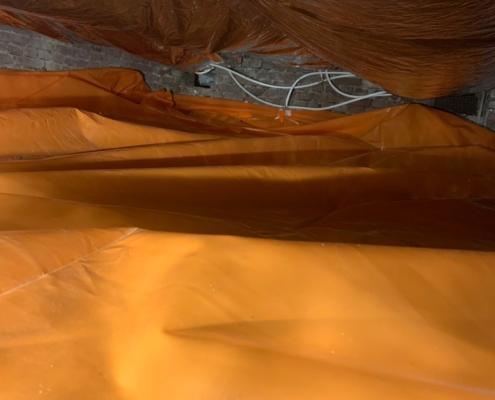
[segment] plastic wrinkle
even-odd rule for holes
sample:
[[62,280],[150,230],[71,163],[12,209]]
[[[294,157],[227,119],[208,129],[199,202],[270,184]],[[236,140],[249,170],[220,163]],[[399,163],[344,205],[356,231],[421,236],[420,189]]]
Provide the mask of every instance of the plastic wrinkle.
[[495,84],[495,44],[495,3],[489,1],[482,4],[476,0],[430,0],[419,5],[416,0],[393,2],[386,0],[343,0],[256,0],[250,1],[228,0],[122,0],[62,2],[51,0],[0,0],[0,22],[32,30],[66,41],[80,38],[100,44],[109,44],[162,63],[189,66],[209,60],[219,61],[221,52],[243,51],[287,58],[288,62],[326,68],[336,65],[381,86],[388,92],[407,97],[422,99],[443,96],[465,90],[491,89]]
[[119,243],[127,239],[134,234],[140,230],[137,228],[131,228],[128,232],[124,234],[120,237],[103,246],[96,249],[95,250],[57,268],[52,269],[48,272],[41,274],[26,281],[22,282],[15,286],[0,293],[0,298],[7,296],[20,290],[25,290],[28,286],[33,285],[49,277],[51,277],[63,271],[78,265],[80,263],[87,259],[96,255],[101,252],[106,250]]
[[[495,289],[495,134],[453,114],[413,104],[349,116],[327,111],[282,110],[240,102],[151,92],[137,72],[118,68],[54,73],[0,72],[0,378],[0,399],[84,400],[211,399],[237,398],[279,400],[323,399],[356,400],[480,400],[495,396]],[[136,23],[148,10],[135,8]],[[21,2],[17,5],[36,8],[37,2]],[[57,3],[61,15],[68,3]],[[162,22],[163,29],[178,29]]]

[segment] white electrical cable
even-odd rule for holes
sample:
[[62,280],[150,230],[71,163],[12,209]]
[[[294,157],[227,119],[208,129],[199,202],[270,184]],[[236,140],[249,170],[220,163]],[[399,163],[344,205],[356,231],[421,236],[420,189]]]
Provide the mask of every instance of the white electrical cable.
[[280,108],[279,104],[272,103],[263,99],[260,98],[252,93],[241,84],[234,75],[235,74],[231,73],[230,74],[231,79],[235,82],[240,89],[249,96],[259,102],[266,105],[278,108]]
[[363,100],[375,97],[381,97],[390,96],[392,95],[387,93],[383,94],[371,93],[373,94],[364,95],[357,99],[351,99],[343,102],[328,106],[324,107],[312,107],[294,106],[290,106],[290,109],[300,110],[313,111],[325,111],[334,109],[339,107],[357,102]]
[[[325,72],[326,77],[327,81],[334,91],[342,96],[347,97],[353,99],[357,99],[361,98],[366,95],[354,95],[341,91],[333,82],[333,80],[337,80],[338,79],[346,77],[344,76],[339,76],[331,78],[330,79],[329,72]],[[372,94],[377,96],[378,97],[390,96],[391,95],[384,91],[373,92]]]
[[[212,62],[206,69],[195,73],[198,75],[203,75],[208,73],[217,68],[224,71],[228,72],[231,78],[234,82],[242,91],[255,100],[263,104],[273,107],[294,110],[320,111],[329,110],[370,98],[391,96],[392,95],[384,91],[380,91],[365,95],[353,95],[340,90],[332,81],[344,78],[353,78],[357,77],[353,73],[338,71],[327,71],[311,72],[303,75],[297,79],[291,86],[275,85],[266,83],[249,77],[232,69]],[[324,107],[314,107],[292,106],[290,104],[291,99],[295,90],[313,87],[323,83],[326,81],[335,92],[342,96],[351,99],[336,104]],[[238,77],[247,81],[258,85],[264,87],[282,90],[289,90],[284,105],[277,104],[263,99],[257,96],[247,89],[237,78]],[[302,80],[314,76],[321,76],[321,80],[307,84],[299,84]]]
[[289,90],[288,94],[287,95],[285,103],[285,108],[289,108],[290,106],[290,101],[292,97],[294,90],[296,90],[297,84],[301,81],[309,77],[314,76],[320,75],[322,78],[322,73],[320,72],[312,72],[303,75],[297,79],[295,81]]
[[[292,86],[287,86],[268,84],[264,82],[251,78],[243,74],[224,66],[217,64],[210,64],[211,67],[220,69],[226,71],[239,77],[245,80],[258,85],[269,88],[287,90],[291,89]],[[296,89],[302,89],[316,86],[322,83],[322,81],[319,81],[308,84],[298,86]],[[199,73],[203,75],[203,72]],[[212,70],[208,71],[209,72]]]
[[327,82],[334,91],[342,96],[350,98],[358,98],[361,96],[357,95],[354,95],[346,93],[340,90],[333,82],[333,80],[330,76],[328,72],[325,73],[325,74]]
[[201,76],[201,75],[205,75],[209,73],[215,69],[215,67],[211,65],[209,66],[203,70],[199,71],[196,71],[195,74]]
[[[316,108],[314,107],[308,107],[290,106],[290,101],[293,93],[299,82],[311,76],[320,75],[325,74],[329,83],[332,88],[336,87],[331,83],[332,79],[336,79],[345,77],[349,76],[341,75],[331,79],[329,77],[329,72],[312,72],[304,75],[300,77],[295,81],[288,94],[286,98],[285,107],[287,109],[314,110],[328,110],[336,108],[369,98],[376,97],[381,97],[388,94],[382,91],[360,96],[355,96],[350,100],[339,103],[338,104],[325,107]],[[345,96],[352,96],[338,90],[337,93],[341,94]]]

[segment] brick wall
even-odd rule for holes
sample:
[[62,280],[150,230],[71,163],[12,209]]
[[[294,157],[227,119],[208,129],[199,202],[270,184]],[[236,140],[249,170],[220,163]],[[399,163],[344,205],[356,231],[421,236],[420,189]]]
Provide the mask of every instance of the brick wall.
[[[60,70],[105,67],[122,67],[136,69],[142,71],[149,85],[155,90],[166,88],[178,93],[207,96],[248,101],[254,101],[239,89],[225,72],[219,71],[213,72],[214,81],[209,89],[195,86],[195,77],[193,71],[184,71],[141,58],[112,47],[100,46],[85,42],[64,43],[33,32],[0,25],[0,68],[35,70]],[[288,67],[286,63],[277,63],[277,60],[248,54],[224,56],[225,64],[254,78],[271,83],[289,85],[302,74],[310,71],[295,67]],[[332,92],[326,84],[316,87],[298,91],[294,95],[293,104],[320,107],[344,100]],[[403,102],[400,98],[393,98],[368,100],[339,109],[339,111],[353,113]],[[265,89],[247,84],[247,88],[256,94],[274,103],[283,104],[286,92],[272,89]],[[370,83],[355,79],[339,83],[343,89],[352,93],[365,94],[376,89]]]
[[148,83],[155,89],[166,87],[181,92],[187,93],[192,88],[194,80],[191,75],[165,66],[155,62],[149,61],[112,47],[100,46],[85,42],[67,43],[58,41],[33,32],[0,25],[0,67],[12,69],[57,71],[62,70],[107,67],[123,67],[141,70],[145,76]]
[[[212,74],[213,80],[209,88],[199,87],[195,84],[194,70],[185,71],[138,57],[116,48],[96,45],[81,41],[70,43],[61,42],[30,31],[0,25],[0,68],[31,70],[47,70],[52,71],[74,69],[106,67],[121,67],[139,70],[143,73],[149,85],[156,90],[166,88],[177,93],[232,99],[253,102],[251,98],[241,91],[226,73],[218,70]],[[251,77],[268,83],[290,85],[303,74],[311,71],[291,65],[285,60],[258,56],[251,54],[223,54],[225,64]],[[292,104],[304,106],[319,107],[334,104],[345,99],[337,95],[326,84],[298,91],[294,95]],[[408,101],[399,97],[385,97],[366,100],[339,108],[335,111],[350,113],[356,113],[403,103]],[[359,79],[346,79],[338,82],[343,90],[353,94],[367,94],[378,89],[372,83]],[[473,119],[479,123],[484,123],[495,129],[495,90],[484,96],[487,100],[481,115]],[[246,87],[255,94],[273,103],[284,104],[286,92],[247,84]]]

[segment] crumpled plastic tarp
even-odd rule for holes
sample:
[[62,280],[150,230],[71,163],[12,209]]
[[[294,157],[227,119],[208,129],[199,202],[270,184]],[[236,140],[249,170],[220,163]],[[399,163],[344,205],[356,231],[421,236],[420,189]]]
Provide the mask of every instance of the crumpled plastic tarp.
[[136,72],[116,69],[52,73],[0,72],[0,399],[337,399],[348,400],[485,399],[495,397],[495,135],[455,116],[414,104],[352,116],[323,112],[286,112],[242,103],[150,92]]
[[67,1],[43,0],[0,0],[0,22],[31,29],[62,39],[70,39],[76,36],[102,44],[110,44],[134,53],[169,64],[186,64],[197,63],[209,58],[218,60],[217,52],[238,50],[269,54],[297,56],[290,62],[301,62],[320,66],[337,65],[379,84],[394,94],[416,98],[428,98],[446,95],[462,89],[491,88],[495,83],[495,2],[472,0],[366,0],[250,0],[109,0],[101,1],[89,0]]

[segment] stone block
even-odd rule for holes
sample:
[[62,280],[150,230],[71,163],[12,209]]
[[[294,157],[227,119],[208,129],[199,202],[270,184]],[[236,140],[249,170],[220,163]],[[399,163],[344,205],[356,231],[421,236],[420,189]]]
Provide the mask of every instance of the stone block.
[[11,44],[7,46],[7,52],[13,56],[18,57],[22,55],[23,53],[23,48],[15,44]]
[[245,68],[252,68],[257,69],[261,68],[263,64],[262,60],[258,57],[252,56],[246,56],[242,58],[242,62],[241,65]]
[[373,99],[372,100],[371,107],[375,109],[378,109],[390,107],[394,105],[393,99],[389,97],[378,97]]
[[12,55],[5,53],[0,53],[0,62],[1,66],[6,67],[8,67],[14,64],[14,58]]
[[[346,113],[354,114],[359,113],[365,112],[370,110],[371,102],[371,100],[367,99],[346,105],[345,108]],[[335,111],[339,111],[341,110],[337,110]]]
[[37,58],[33,58],[30,65],[34,70],[43,70],[45,66],[45,61],[41,59]]

